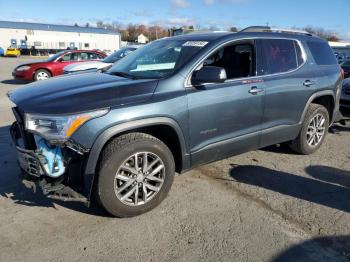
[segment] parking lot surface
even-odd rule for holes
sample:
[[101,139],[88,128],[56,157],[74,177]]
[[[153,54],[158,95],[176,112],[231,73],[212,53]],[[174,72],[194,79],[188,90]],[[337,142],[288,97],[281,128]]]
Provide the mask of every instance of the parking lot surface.
[[16,161],[16,154],[8,130],[9,126],[14,120],[11,111],[11,103],[6,96],[6,92],[24,85],[19,81],[12,80],[11,72],[14,67],[31,59],[24,58],[0,58],[0,261],[178,261],[302,261],[350,261],[350,126],[335,126],[318,152],[309,156],[296,155],[283,145],[254,151],[201,167],[177,177],[167,198],[160,206],[148,213],[137,217],[125,219],[113,218],[96,205],[88,209],[81,204],[50,200],[39,194],[35,194],[22,186],[18,177],[19,170]]

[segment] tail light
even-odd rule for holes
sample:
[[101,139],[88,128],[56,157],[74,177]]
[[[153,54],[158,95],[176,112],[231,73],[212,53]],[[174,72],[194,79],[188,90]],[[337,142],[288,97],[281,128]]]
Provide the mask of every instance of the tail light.
[[341,68],[341,74],[343,80],[345,78],[345,74],[344,69]]

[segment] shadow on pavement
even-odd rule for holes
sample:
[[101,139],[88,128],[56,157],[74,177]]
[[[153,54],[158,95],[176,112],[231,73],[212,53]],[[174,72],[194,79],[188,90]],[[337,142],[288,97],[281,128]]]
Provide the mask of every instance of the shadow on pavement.
[[20,171],[18,167],[16,154],[14,145],[13,145],[9,131],[9,125],[4,127],[0,127],[0,198],[4,197],[5,198],[10,199],[16,204],[30,207],[34,206],[51,208],[55,208],[55,204],[80,212],[96,216],[111,217],[104,209],[95,203],[89,208],[82,203],[74,202],[66,202],[47,198],[39,189],[35,192],[31,189],[26,188],[23,184],[19,176]]
[[289,173],[273,170],[265,167],[248,165],[244,166],[238,166],[233,167],[230,171],[230,176],[238,182],[260,187],[285,195],[333,208],[346,212],[350,212],[350,188],[344,187],[344,184],[349,184],[350,177],[348,171],[332,168],[320,168],[317,166],[311,166],[307,168],[306,172],[319,172],[317,177],[329,178],[329,169],[337,179],[343,181],[343,185],[341,186],[329,183],[330,179],[323,181],[316,180],[311,178],[303,177]]
[[293,155],[298,154],[291,149],[287,143],[283,143],[281,144],[273,145],[259,149],[259,150],[267,152],[276,153],[280,153],[284,154]]
[[330,133],[336,133],[334,134],[341,132],[350,132],[350,126],[348,123],[346,126],[337,124],[334,124],[330,129]]
[[[307,173],[311,176],[315,178],[329,183],[336,184],[346,187],[350,188],[350,171],[345,171],[337,168],[326,166],[310,166],[305,169]],[[350,160],[350,154],[349,156],[349,162]]]
[[275,262],[292,262],[296,261],[301,262],[317,262],[340,261],[350,261],[350,236],[326,236],[324,237],[319,237],[308,240],[296,245],[291,247],[277,255],[272,261]]
[[1,81],[1,83],[6,84],[17,85],[21,85],[30,83],[30,81],[27,81],[19,79],[7,79],[9,80],[5,80]]
[[[285,143],[283,143],[266,147],[259,149],[260,150],[273,153],[291,154],[293,155],[298,154],[295,152],[289,147],[288,142]],[[336,123],[329,127],[329,133],[334,134],[338,134],[341,132],[350,132],[350,120],[346,125],[346,126]]]

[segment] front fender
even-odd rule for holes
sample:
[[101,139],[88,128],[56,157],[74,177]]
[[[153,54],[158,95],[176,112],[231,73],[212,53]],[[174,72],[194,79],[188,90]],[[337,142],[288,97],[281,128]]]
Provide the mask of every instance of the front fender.
[[185,170],[190,168],[190,160],[185,139],[182,131],[180,127],[176,121],[170,118],[166,117],[156,117],[144,119],[131,121],[113,126],[107,129],[100,134],[95,141],[90,151],[86,164],[84,175],[84,179],[85,195],[90,199],[92,192],[95,174],[101,151],[102,151],[106,143],[112,138],[122,133],[127,131],[145,127],[149,126],[160,125],[165,125],[169,126],[174,129],[179,139],[180,144],[181,148],[182,160],[182,169]]

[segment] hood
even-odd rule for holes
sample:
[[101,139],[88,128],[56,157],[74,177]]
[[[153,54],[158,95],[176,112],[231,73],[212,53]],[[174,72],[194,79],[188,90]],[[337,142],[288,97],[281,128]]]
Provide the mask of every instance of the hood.
[[47,80],[35,82],[9,92],[8,97],[22,110],[27,113],[48,114],[66,114],[92,110],[103,108],[116,106],[124,104],[138,103],[148,99],[152,96],[159,80],[145,79],[134,80],[111,75],[103,73],[85,73],[87,74],[70,75],[52,78]]
[[40,65],[41,64],[45,64],[48,62],[46,61],[34,61],[32,62],[21,64],[15,67],[15,69],[16,69],[22,66],[30,66],[34,64],[36,65],[36,64]]
[[89,62],[81,62],[68,65],[65,68],[64,66],[64,71],[69,72],[81,71],[91,69],[100,69],[106,67],[110,65],[109,63],[105,63],[100,61],[91,61]]

